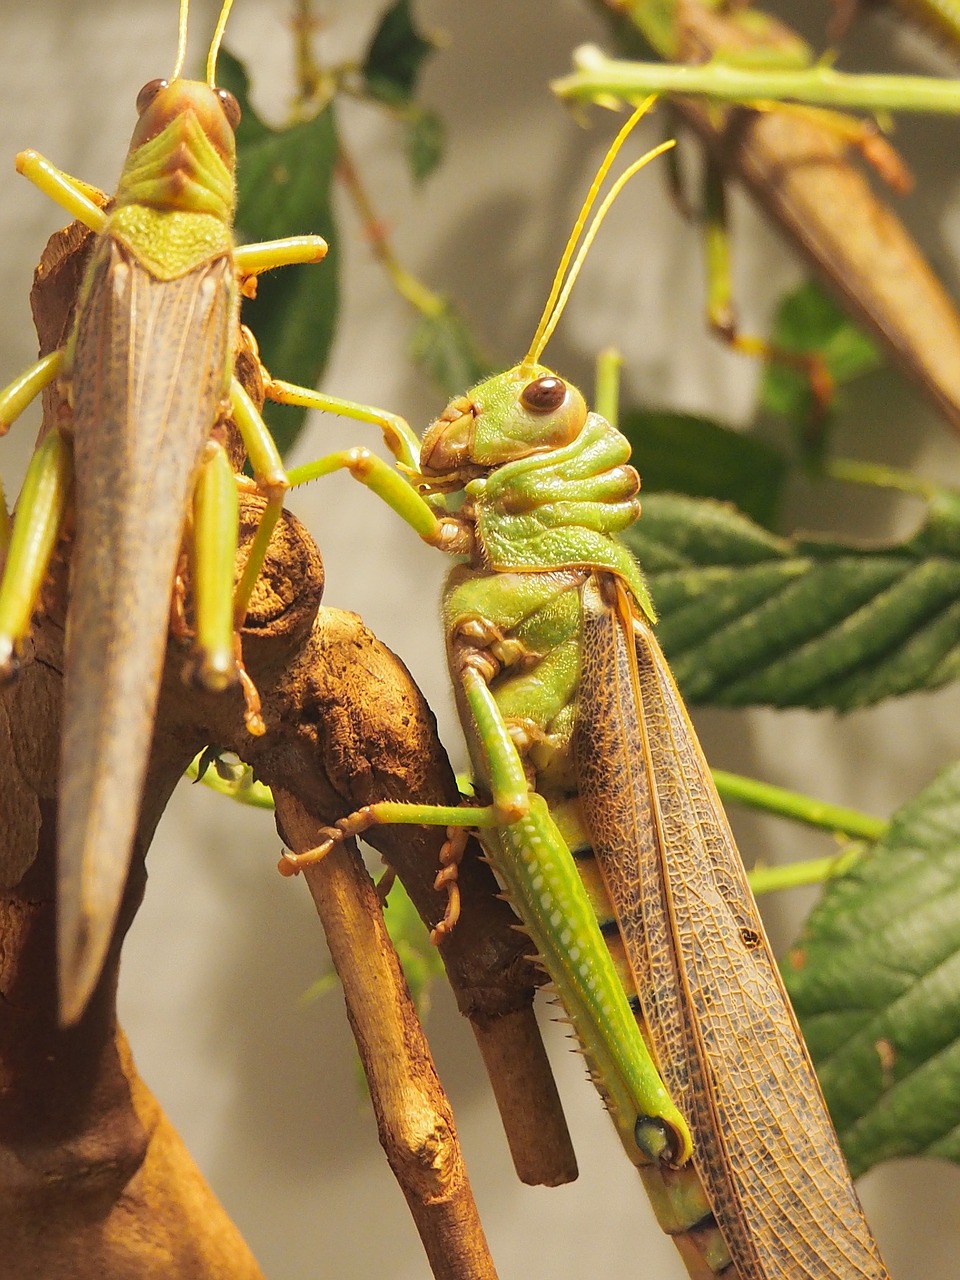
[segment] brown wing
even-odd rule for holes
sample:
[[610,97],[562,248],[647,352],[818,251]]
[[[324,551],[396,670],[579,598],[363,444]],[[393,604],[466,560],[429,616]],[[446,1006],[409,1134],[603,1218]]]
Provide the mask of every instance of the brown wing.
[[63,1016],[78,1016],[99,974],[125,884],[148,758],[169,620],[171,592],[195,472],[223,397],[233,318],[230,259],[219,258],[174,281],[157,281],[119,243],[104,239],[83,300],[72,370],[76,535],[72,552],[66,650],[64,725],[61,761],[59,855],[59,950]]
[[577,734],[578,777],[584,811],[636,981],[651,1045],[665,1083],[690,1124],[694,1138],[694,1162],[741,1280],[885,1280],[888,1276],[859,1204],[749,887],[729,826],[691,722],[649,624],[637,615],[623,587],[608,575],[595,575],[583,590],[583,654]]

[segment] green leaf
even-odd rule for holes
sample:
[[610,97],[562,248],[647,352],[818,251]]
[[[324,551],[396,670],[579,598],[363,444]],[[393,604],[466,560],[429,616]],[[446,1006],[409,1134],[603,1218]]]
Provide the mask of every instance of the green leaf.
[[887,1159],[922,1154],[960,1161],[960,765],[954,765],[895,815],[887,832],[850,873],[830,883],[784,966],[784,975],[853,1176]]
[[[818,353],[823,359],[837,388],[884,364],[883,359],[872,341],[857,328],[834,300],[813,281],[808,281],[786,296],[779,307],[770,340],[780,350],[799,354]],[[808,377],[801,371],[778,361],[771,361],[765,367],[760,396],[763,407],[800,424],[808,424],[817,412]]]
[[368,92],[373,96],[393,105],[409,102],[414,95],[417,78],[424,60],[435,50],[435,44],[420,33],[414,24],[409,0],[397,0],[385,13],[371,43],[361,71]]
[[411,357],[441,389],[445,394],[451,397],[462,393],[496,370],[479,349],[465,322],[449,301],[444,300],[442,311],[421,314],[411,340],[410,349]]
[[407,136],[406,140],[408,161],[415,181],[422,182],[436,169],[442,159],[444,139],[444,125],[442,120],[436,113],[417,107],[408,109],[406,121]]
[[659,637],[685,698],[695,703],[853,708],[912,691],[939,687],[960,674],[960,496],[943,492],[931,502],[924,527],[902,544],[869,549],[837,542],[776,538],[727,506],[678,496],[653,495],[644,502],[643,517],[623,535],[645,569],[660,618]]
[[[331,105],[312,120],[274,131],[257,116],[249,100],[247,74],[239,62],[224,51],[217,66],[220,85],[231,90],[241,104],[242,118],[237,133],[238,171],[237,231],[251,242],[307,233],[323,234],[331,247],[321,264],[288,266],[258,278],[256,300],[243,302],[243,318],[256,336],[263,363],[275,377],[309,387],[318,384],[330,350],[338,305],[337,240],[329,196],[337,150],[335,116]],[[289,448],[301,428],[305,412],[269,404],[264,407],[264,416],[283,453]]]
[[681,413],[633,410],[623,414],[619,427],[631,442],[633,463],[642,475],[644,493],[666,491],[733,502],[743,512],[769,528],[776,523],[787,469],[785,459],[773,448],[710,420]]

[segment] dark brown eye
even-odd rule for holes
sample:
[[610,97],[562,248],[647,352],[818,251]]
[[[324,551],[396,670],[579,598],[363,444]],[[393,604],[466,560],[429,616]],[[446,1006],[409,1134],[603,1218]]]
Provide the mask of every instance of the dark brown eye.
[[144,85],[137,97],[136,104],[137,116],[141,116],[154,100],[159,92],[168,87],[168,81],[164,79],[154,79]]
[[559,408],[566,397],[567,387],[562,379],[552,375],[541,377],[528,384],[521,394],[520,400],[524,407],[534,413],[543,414],[552,412]]
[[232,130],[236,131],[241,119],[241,108],[235,96],[226,89],[217,89],[217,95],[228,122]]

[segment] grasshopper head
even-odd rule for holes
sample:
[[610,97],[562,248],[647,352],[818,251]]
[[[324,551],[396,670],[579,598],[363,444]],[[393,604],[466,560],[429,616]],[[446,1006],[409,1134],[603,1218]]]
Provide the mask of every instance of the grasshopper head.
[[141,90],[137,99],[138,122],[131,141],[131,153],[160,134],[172,124],[193,119],[224,162],[232,169],[235,158],[235,131],[240,119],[240,108],[235,97],[227,90],[212,88],[204,82],[178,79],[169,82],[162,79],[149,81]]
[[229,226],[235,200],[234,177],[236,150],[234,132],[240,117],[240,108],[232,94],[200,82],[176,78],[150,81],[140,92],[137,102],[139,117],[117,189],[115,209],[130,205],[146,206],[164,213],[210,214]]
[[572,442],[579,435],[587,416],[587,404],[578,389],[540,364],[524,363],[482,382],[461,397],[456,398],[425,432],[421,450],[421,472],[427,476],[446,476],[456,472],[484,470],[542,451],[554,450]]

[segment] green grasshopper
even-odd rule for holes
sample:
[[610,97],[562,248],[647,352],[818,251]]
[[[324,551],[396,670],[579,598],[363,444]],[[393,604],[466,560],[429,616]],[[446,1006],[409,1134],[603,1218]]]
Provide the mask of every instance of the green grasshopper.
[[621,131],[597,175],[567,246],[531,347],[521,363],[454,400],[419,441],[409,429],[391,441],[405,479],[363,448],[342,451],[289,473],[295,483],[346,468],[387,500],[425,541],[464,559],[449,577],[443,605],[449,664],[480,793],[490,800],[471,809],[377,802],[338,821],[318,848],[280,863],[288,875],[323,857],[336,843],[381,822],[448,826],[445,863],[457,862],[465,829],[473,827],[550,975],[580,1040],[592,1075],[665,1230],[673,1236],[691,1276],[765,1280],[888,1277],[849,1176],[702,751],[651,627],[655,616],[639,567],[614,535],[639,517],[638,481],[626,439],[540,359],[603,216],[622,186],[658,149],[626,169],[607,194],[573,256],[603,179],[642,107]]
[[[67,1023],[78,1019],[98,978],[126,880],[147,763],[174,588],[184,543],[190,551],[194,651],[189,673],[211,691],[241,683],[250,732],[264,732],[258,699],[240,660],[238,633],[288,486],[279,455],[258,411],[232,371],[240,342],[239,299],[256,275],[275,266],[321,260],[327,244],[316,234],[238,248],[233,241],[236,100],[215,86],[216,61],[232,0],[224,0],[207,59],[207,82],[183,80],[189,0],[180,0],[179,53],[171,79],[150,81],[137,97],[138,120],[115,196],[105,211],[95,190],[29,150],[18,155],[17,168],[96,234],[68,340],[0,392],[0,436],[45,386],[56,388],[60,414],[33,454],[12,526],[0,518],[0,553],[6,552],[0,592],[0,678],[13,675],[66,513],[73,513],[59,801],[58,936],[61,1012]],[[222,444],[223,426],[233,416],[267,506],[239,583],[234,583],[239,486]],[[328,398],[268,378],[265,393],[275,400],[330,407]]]

